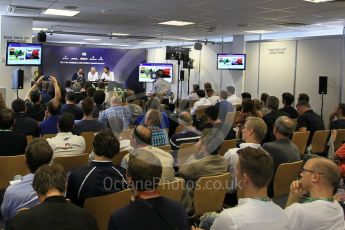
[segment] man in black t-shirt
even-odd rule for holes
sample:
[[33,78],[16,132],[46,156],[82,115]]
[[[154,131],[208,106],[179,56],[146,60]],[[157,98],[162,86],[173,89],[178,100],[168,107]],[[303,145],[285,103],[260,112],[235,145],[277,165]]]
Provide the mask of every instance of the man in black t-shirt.
[[284,107],[279,111],[282,111],[288,114],[288,117],[292,118],[290,119],[294,119],[298,118],[298,113],[294,107],[293,108],[292,104],[294,100],[294,96],[291,93],[287,92],[286,92],[282,94],[282,102],[284,105]]
[[330,114],[329,119],[330,125],[331,135],[334,141],[336,140],[337,129],[345,129],[345,103],[340,103],[332,114]]
[[127,175],[127,180],[135,198],[134,202],[131,203],[112,214],[109,221],[108,230],[135,230],[139,229],[143,230],[168,229],[191,230],[190,229],[186,212],[181,204],[160,195],[156,190],[162,173],[162,168],[160,160],[153,154],[149,151],[142,149],[136,149],[129,159]]
[[322,118],[311,109],[309,102],[305,101],[300,101],[296,106],[297,110],[300,115],[297,120],[297,125],[296,130],[301,132],[310,131],[309,140],[308,138],[307,147],[311,143],[314,132],[318,130],[325,130],[324,122],[323,122]]

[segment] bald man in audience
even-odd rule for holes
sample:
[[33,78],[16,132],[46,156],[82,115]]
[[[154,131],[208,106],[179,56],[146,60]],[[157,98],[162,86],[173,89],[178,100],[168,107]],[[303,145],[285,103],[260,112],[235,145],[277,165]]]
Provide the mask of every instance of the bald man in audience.
[[[307,161],[300,174],[301,178],[300,180],[293,181],[290,187],[290,193],[285,211],[288,217],[291,229],[294,230],[315,230],[332,229],[336,230],[345,229],[344,214],[343,210],[339,203],[333,198],[335,187],[336,189],[341,178],[337,165],[329,159],[317,157],[319,158],[313,158]],[[302,195],[309,192],[309,198],[303,203],[297,203]]]
[[[257,148],[261,148],[261,142],[264,138],[266,135],[267,131],[267,127],[265,123],[261,118],[255,117],[248,117],[245,122],[244,126],[242,130],[242,138],[244,142],[244,143],[240,144],[239,148],[236,148],[230,149],[225,153],[224,157],[227,161],[228,165],[228,170],[231,174],[232,175],[236,175],[236,163],[238,159],[239,155],[237,154],[238,150],[247,147]],[[236,183],[237,185],[236,177],[233,177],[230,192],[234,192],[236,189]]]
[[124,129],[128,129],[131,117],[131,113],[129,109],[127,107],[123,106],[122,105],[122,98],[119,96],[113,96],[110,101],[111,102],[111,106],[110,108],[103,111],[99,114],[99,119],[104,122],[107,122],[108,119],[112,117],[118,117],[122,119],[123,121]]
[[[161,149],[154,147],[151,146],[151,137],[152,133],[150,129],[142,125],[139,125],[134,128],[130,138],[130,143],[134,150],[137,149],[143,149],[149,151],[155,155],[157,157],[158,157],[161,162],[162,166],[162,173],[161,180],[166,182],[170,182],[175,180],[174,170],[173,168],[174,162],[173,158],[171,154]],[[128,153],[123,159],[121,163],[121,166],[126,169],[128,168],[128,164],[130,157],[130,156],[133,152]]]

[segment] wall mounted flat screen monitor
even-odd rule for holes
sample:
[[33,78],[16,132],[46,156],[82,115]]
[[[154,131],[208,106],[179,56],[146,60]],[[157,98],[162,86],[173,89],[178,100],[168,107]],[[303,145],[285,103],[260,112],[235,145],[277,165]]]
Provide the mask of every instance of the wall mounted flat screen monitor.
[[6,65],[9,66],[38,66],[42,64],[42,46],[41,44],[21,43],[16,43],[8,42],[7,44],[6,61]]
[[246,68],[246,55],[244,54],[218,54],[217,57],[217,69],[220,70],[245,70]]
[[156,72],[159,70],[163,70],[164,75],[164,79],[170,83],[172,83],[173,77],[173,64],[157,63],[143,63],[139,65],[139,82],[154,82],[156,79]]

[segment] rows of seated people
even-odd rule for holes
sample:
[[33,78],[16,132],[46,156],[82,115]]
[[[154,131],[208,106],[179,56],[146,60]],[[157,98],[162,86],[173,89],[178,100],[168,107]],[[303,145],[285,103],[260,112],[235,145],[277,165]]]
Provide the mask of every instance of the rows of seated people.
[[[202,229],[334,229],[345,229],[343,209],[333,195],[341,180],[341,175],[337,165],[327,158],[314,156],[305,163],[300,174],[300,179],[292,182],[291,190],[284,210],[269,199],[274,196],[272,186],[274,174],[280,164],[301,161],[300,150],[289,140],[295,131],[310,131],[309,144],[315,131],[325,129],[322,118],[311,109],[308,95],[300,94],[296,108],[292,106],[295,97],[289,93],[282,93],[283,108],[279,109],[279,98],[265,94],[259,99],[252,100],[250,93],[242,93],[242,98],[235,96],[235,88],[231,86],[217,96],[209,83],[205,83],[203,90],[197,85],[193,85],[193,91],[187,98],[175,103],[162,104],[159,95],[150,95],[144,103],[139,103],[133,91],[128,90],[125,98],[110,94],[108,106],[104,89],[95,89],[92,85],[66,82],[64,90],[53,76],[48,83],[41,76],[28,92],[26,98],[13,100],[12,109],[4,108],[0,109],[0,156],[25,154],[30,173],[6,189],[1,207],[3,217],[9,229],[64,229],[64,225],[79,229],[98,229],[95,219],[82,208],[86,199],[118,192],[128,188],[132,190],[133,202],[112,214],[109,220],[109,229],[191,229],[189,216],[194,214],[194,183],[202,177],[219,175],[230,172],[231,178],[224,202],[229,208],[217,213],[207,213],[197,221]],[[81,132],[96,132],[89,165],[69,171],[67,176],[60,166],[51,163],[55,157],[83,154],[86,144]],[[162,197],[156,189],[159,183],[174,181],[181,176],[187,185],[180,203]],[[345,105],[341,103],[330,117],[330,130],[345,128]],[[194,143],[189,157],[181,164],[176,164],[180,146],[186,143]],[[236,139],[237,147],[228,149],[223,156],[218,154],[224,140]],[[26,135],[38,137],[46,134],[57,134],[46,140],[38,138],[27,145]],[[232,125],[224,122],[227,112],[239,111]],[[123,157],[120,165],[113,165],[112,159],[125,149],[129,153]],[[129,140],[120,139],[122,130],[132,129]],[[236,192],[240,185],[244,197],[237,201]],[[170,153],[157,147],[171,145]],[[308,198],[301,204],[300,197],[307,194]],[[203,116],[198,116],[199,109],[203,109]],[[31,209],[17,214],[23,208]],[[52,227],[58,219],[59,226]]]

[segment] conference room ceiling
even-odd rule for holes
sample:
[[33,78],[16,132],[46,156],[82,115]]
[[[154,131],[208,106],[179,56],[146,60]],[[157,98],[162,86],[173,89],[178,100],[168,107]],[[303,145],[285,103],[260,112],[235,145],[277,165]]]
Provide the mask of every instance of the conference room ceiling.
[[[344,26],[345,14],[345,1],[318,3],[313,3],[300,0],[0,0],[0,13],[3,15],[25,17],[32,17],[34,22],[32,27],[47,28],[48,42],[71,42],[80,43],[89,38],[102,39],[98,41],[87,41],[93,43],[114,44],[121,46],[148,46],[154,44],[174,42],[178,41],[182,44],[192,40],[211,40],[230,37],[236,35],[250,34],[244,31],[262,30],[276,32],[288,32],[333,29],[341,31]],[[80,13],[73,17],[54,16],[42,14],[44,10],[49,8],[62,9],[75,6]],[[20,11],[8,12],[8,6],[17,6],[41,8],[32,13],[24,14]],[[177,26],[159,25],[158,23],[175,20],[194,22],[194,25],[175,27]],[[108,39],[111,33],[131,34],[129,37],[119,36]],[[79,33],[84,35],[73,35],[69,33]],[[49,31],[54,31],[51,36]],[[34,30],[32,34],[38,34]]]

